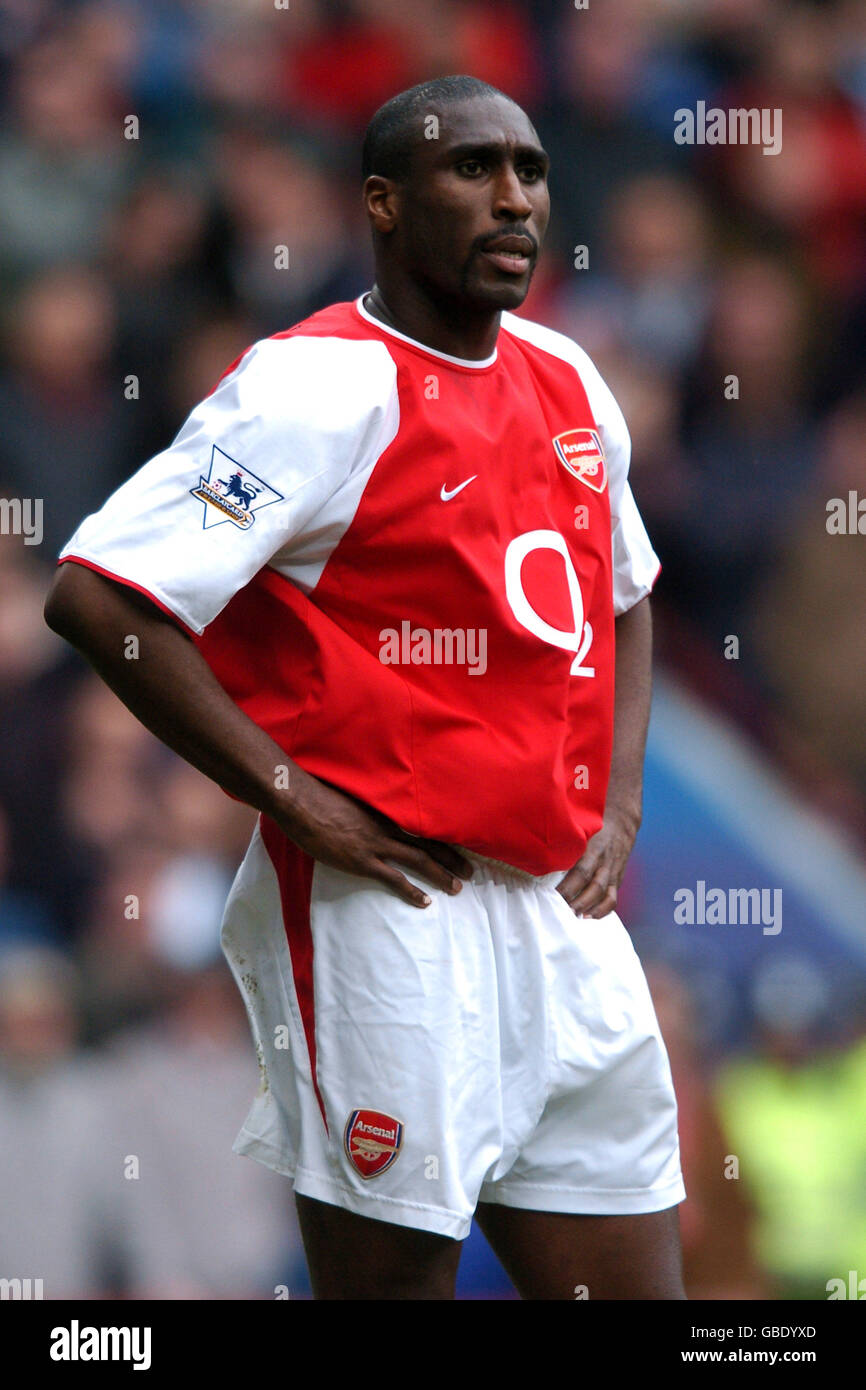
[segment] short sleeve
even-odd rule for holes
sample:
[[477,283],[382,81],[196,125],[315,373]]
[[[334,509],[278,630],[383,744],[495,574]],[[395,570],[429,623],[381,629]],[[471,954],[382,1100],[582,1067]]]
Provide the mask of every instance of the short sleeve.
[[660,563],[654,551],[628,482],[631,448],[630,435],[620,407],[592,361],[581,348],[579,371],[601,437],[607,470],[611,513],[614,613],[619,616],[649,594],[660,572]]
[[78,527],[57,558],[81,562],[144,592],[198,635],[262,567],[302,537],[319,510],[360,471],[372,464],[394,438],[398,424],[396,368],[387,348],[379,341],[295,335],[256,342],[192,412],[170,447],[147,462]]

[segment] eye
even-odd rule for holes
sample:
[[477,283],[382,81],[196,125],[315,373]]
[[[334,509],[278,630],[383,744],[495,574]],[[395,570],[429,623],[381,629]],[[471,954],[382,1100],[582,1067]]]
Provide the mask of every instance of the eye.
[[521,166],[519,171],[522,177],[528,182],[535,182],[544,177],[541,167],[537,164],[527,164]]
[[461,161],[457,166],[458,172],[465,173],[467,177],[474,177],[483,172],[484,166],[481,161],[474,159]]

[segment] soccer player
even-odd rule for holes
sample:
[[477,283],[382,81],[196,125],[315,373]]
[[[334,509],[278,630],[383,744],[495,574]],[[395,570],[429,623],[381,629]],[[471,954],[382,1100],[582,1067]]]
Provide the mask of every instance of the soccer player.
[[[650,592],[659,568],[627,483],[630,437],[614,398],[585,354],[572,340],[510,313],[525,299],[549,218],[548,159],[526,114],[505,95],[469,76],[425,83],[393,98],[372,119],[363,146],[364,196],[375,248],[376,285],[356,302],[337,304],[246,350],[186,421],[175,440],[84,520],[65,548],[45,613],[151,731],[260,815],[225,909],[221,942],[246,1003],[263,1081],[234,1147],[292,1178],[314,1294],[320,1298],[453,1298],[459,1251],[474,1215],[524,1298],[682,1299],[677,1211],[683,1192],[670,1070],[642,969],[614,902],[640,821],[642,768],[650,695]],[[139,635],[139,659],[126,660],[124,637]]]

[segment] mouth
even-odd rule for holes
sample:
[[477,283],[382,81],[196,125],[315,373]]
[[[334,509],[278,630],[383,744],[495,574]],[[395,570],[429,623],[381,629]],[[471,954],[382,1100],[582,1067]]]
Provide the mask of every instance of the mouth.
[[499,240],[480,253],[504,273],[517,276],[525,274],[529,270],[532,260],[533,245],[528,238],[519,236],[508,236]]

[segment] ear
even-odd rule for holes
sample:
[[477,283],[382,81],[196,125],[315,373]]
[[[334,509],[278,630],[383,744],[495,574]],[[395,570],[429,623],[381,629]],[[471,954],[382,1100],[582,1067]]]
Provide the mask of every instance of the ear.
[[370,175],[365,182],[362,195],[366,210],[374,231],[384,235],[389,234],[396,226],[399,207],[399,192],[397,184],[392,180],[381,176]]

